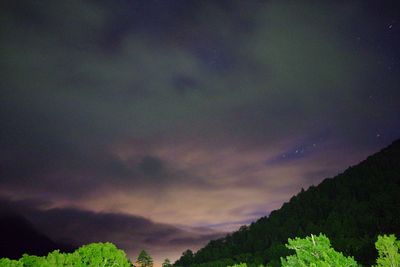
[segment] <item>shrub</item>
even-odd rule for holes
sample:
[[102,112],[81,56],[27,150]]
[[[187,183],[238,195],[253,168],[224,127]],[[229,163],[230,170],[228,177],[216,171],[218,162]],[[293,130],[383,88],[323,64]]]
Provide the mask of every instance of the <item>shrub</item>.
[[400,241],[395,239],[397,238],[393,235],[385,235],[381,236],[378,236],[378,239],[375,244],[377,251],[378,249],[379,256],[377,260],[376,261],[376,265],[373,266],[378,267],[400,267],[400,256],[399,252],[400,246]]
[[5,258],[0,259],[0,267],[67,267],[130,267],[131,265],[126,256],[125,252],[119,249],[111,243],[93,243],[81,247],[72,253],[60,253],[57,249],[46,256],[42,257],[24,254],[18,261]]
[[346,257],[341,253],[334,250],[331,246],[329,239],[325,235],[321,234],[317,236],[312,235],[303,239],[301,238],[289,239],[286,246],[290,249],[295,250],[296,254],[295,255],[287,256],[286,259],[281,258],[281,262],[283,267],[298,267],[302,266],[319,267],[339,266],[354,267],[358,266],[357,262],[351,257]]

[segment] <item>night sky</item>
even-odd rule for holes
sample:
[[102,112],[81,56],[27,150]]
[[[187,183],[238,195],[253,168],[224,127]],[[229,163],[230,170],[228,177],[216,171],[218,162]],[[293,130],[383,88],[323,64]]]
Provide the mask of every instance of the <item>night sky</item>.
[[207,243],[278,208],[294,194],[340,172],[400,137],[400,9],[397,1],[276,1],[101,0],[97,1],[7,0],[0,3],[0,208],[16,211],[28,218],[39,230],[54,239],[77,244],[99,241],[113,241],[135,258],[140,249],[146,249],[159,264],[166,256],[174,260],[187,248],[195,250]]

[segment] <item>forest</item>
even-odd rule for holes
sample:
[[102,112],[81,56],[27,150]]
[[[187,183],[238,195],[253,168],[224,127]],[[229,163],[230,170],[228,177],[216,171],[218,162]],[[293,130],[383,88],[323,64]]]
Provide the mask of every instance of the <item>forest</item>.
[[190,250],[183,252],[181,258],[175,262],[174,266],[192,267],[209,266],[227,266],[227,263],[245,263],[254,265],[267,264],[271,266],[281,266],[280,258],[289,255],[290,251],[285,245],[288,238],[303,237],[313,234],[324,233],[331,240],[333,248],[347,255],[352,255],[360,264],[371,267],[378,255],[374,247],[374,243],[379,234],[391,234],[400,235],[400,140],[396,140],[388,147],[369,157],[358,165],[351,167],[335,177],[326,179],[317,186],[312,186],[306,190],[302,190],[279,209],[260,219],[248,226],[242,226],[239,230],[219,239],[210,241],[207,245],[194,253]]

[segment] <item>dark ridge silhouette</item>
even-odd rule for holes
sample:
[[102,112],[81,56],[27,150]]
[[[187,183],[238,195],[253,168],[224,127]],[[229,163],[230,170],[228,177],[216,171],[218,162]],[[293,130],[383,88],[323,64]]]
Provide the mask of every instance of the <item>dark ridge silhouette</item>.
[[249,226],[242,226],[239,230],[220,239],[210,241],[206,246],[194,253],[189,250],[184,252],[181,258],[175,262],[174,266],[192,267],[197,266],[226,266],[235,262],[247,262],[254,266],[268,263],[272,266],[280,266],[280,257],[290,254],[284,245],[288,238],[303,237],[312,234],[325,233],[330,239],[334,248],[348,255],[353,255],[361,264],[369,266],[374,263],[377,255],[374,245],[378,234],[387,234],[392,233],[400,237],[400,138],[386,148],[368,158],[359,164],[332,178],[325,179],[317,186],[312,186],[292,197],[289,202],[283,204],[281,208],[272,212],[267,216],[261,218]]
[[0,215],[0,258],[6,257],[12,259],[18,259],[25,253],[33,255],[42,256],[46,255],[53,250],[60,249],[61,251],[68,252],[72,251],[75,248],[69,245],[56,243],[46,236],[38,232],[28,220],[19,215],[7,212],[2,212]]

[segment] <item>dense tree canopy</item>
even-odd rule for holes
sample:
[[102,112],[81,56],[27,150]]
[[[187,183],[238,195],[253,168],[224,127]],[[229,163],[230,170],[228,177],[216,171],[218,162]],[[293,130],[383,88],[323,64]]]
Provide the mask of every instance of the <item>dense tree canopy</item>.
[[[295,251],[294,255],[287,256],[286,258],[281,258],[282,267],[330,267],[335,266],[356,267],[361,266],[351,257],[345,256],[340,252],[335,251],[331,246],[330,241],[325,235],[321,234],[317,236],[312,235],[305,238],[301,238],[289,239],[286,245],[288,248]],[[385,235],[377,237],[379,238],[375,244],[376,248],[379,252],[379,258],[376,260],[377,264],[372,267],[400,267],[400,255],[399,251],[400,247],[400,241],[393,235]],[[245,263],[241,263],[230,266],[231,267],[242,267],[257,266],[253,264],[249,265]],[[264,267],[264,265],[260,265],[257,267]],[[211,264],[210,267],[215,266]],[[268,264],[267,267],[272,265]]]
[[358,165],[348,169],[343,173],[333,178],[326,179],[316,187],[312,186],[293,197],[278,210],[271,212],[269,216],[261,218],[249,226],[245,226],[221,239],[210,241],[207,245],[196,252],[191,254],[184,253],[174,265],[186,267],[193,266],[211,266],[210,263],[223,262],[264,264],[268,263],[272,266],[280,266],[280,257],[289,255],[290,251],[284,245],[288,238],[303,237],[312,234],[324,233],[330,238],[333,248],[344,253],[344,255],[353,255],[357,261],[365,265],[372,265],[378,255],[373,245],[379,233],[393,233],[400,236],[400,181],[400,139],[389,147],[370,157]]
[[60,253],[58,249],[50,253],[46,256],[37,256],[24,254],[19,260],[10,260],[6,258],[0,259],[0,267],[100,267],[130,267],[131,265],[124,251],[121,250],[111,243],[93,243],[81,247],[72,253]]
[[331,246],[329,239],[325,235],[321,235],[317,236],[312,235],[303,239],[299,238],[291,239],[288,240],[288,244],[286,246],[290,249],[295,251],[296,255],[291,255],[281,259],[282,265],[284,267],[297,267],[302,266],[323,267],[336,266],[357,267],[358,263],[351,257],[346,257],[341,253],[334,250]]

